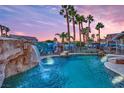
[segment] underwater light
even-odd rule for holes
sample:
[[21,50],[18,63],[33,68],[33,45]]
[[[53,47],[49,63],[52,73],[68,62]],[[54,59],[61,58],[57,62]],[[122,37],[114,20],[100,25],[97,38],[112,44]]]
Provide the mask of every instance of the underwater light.
[[103,63],[107,61],[107,56],[103,56],[105,57],[102,57],[101,62]]
[[112,79],[112,83],[115,84],[119,83],[124,80],[124,78],[121,76],[117,76]]
[[46,64],[50,65],[54,64],[54,60],[51,58],[47,58],[47,60]]

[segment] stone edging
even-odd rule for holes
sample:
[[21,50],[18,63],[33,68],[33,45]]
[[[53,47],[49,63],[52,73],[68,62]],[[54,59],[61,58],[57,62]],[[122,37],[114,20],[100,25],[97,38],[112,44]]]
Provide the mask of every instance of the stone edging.
[[[69,56],[74,55],[98,55],[98,53],[69,53],[68,57]],[[47,56],[43,56],[42,55],[41,60],[45,58],[52,57],[61,57],[63,55],[45,55]]]

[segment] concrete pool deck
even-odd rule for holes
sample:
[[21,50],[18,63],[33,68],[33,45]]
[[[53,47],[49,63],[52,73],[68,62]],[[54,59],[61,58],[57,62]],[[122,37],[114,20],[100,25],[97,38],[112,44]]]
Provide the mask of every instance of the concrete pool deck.
[[105,67],[118,74],[119,74],[124,77],[124,64],[116,64],[112,62],[107,62],[103,64],[105,65]]
[[124,60],[124,55],[118,55],[110,54],[106,56],[107,58],[105,63],[104,64],[106,68],[124,77],[124,64],[117,64],[115,63],[115,59],[123,58]]

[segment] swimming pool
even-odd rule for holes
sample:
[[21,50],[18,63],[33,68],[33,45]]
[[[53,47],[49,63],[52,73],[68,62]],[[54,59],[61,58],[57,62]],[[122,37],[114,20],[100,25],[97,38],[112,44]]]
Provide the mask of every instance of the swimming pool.
[[109,75],[106,71],[104,66],[99,57],[97,56],[88,56],[76,55],[72,55],[74,56],[62,57],[51,57],[43,59],[41,63],[37,66],[23,73],[17,74],[19,75],[12,76],[6,79],[5,80],[2,87],[13,87],[32,88],[109,88],[113,87],[112,81],[110,80]]

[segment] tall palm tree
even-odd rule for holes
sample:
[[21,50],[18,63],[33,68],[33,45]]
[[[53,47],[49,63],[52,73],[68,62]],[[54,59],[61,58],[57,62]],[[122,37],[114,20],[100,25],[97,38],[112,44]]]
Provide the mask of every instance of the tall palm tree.
[[7,33],[11,30],[7,27],[5,27],[5,31],[6,31],[5,35],[7,36]]
[[1,37],[2,35],[2,25],[0,25]]
[[95,29],[98,30],[98,36],[99,34],[98,39],[99,44],[101,39],[100,34],[100,29],[104,28],[104,27],[103,23],[99,22],[98,22]]
[[[80,21],[81,21],[81,29],[83,29],[84,28],[83,23],[87,23],[87,20],[85,19],[84,15],[82,15],[80,16]],[[85,34],[82,32],[83,35],[83,42],[85,43]],[[82,30],[83,31],[83,30]]]
[[1,25],[0,24],[1,36],[3,36],[3,32],[5,28],[5,26]]
[[78,13],[76,16],[76,22],[78,23],[79,29],[79,36],[80,46],[81,48],[81,24],[82,20],[81,22],[81,17]]
[[99,41],[99,34],[96,34],[97,40],[98,43]]
[[77,13],[77,12],[74,8],[74,6],[71,6],[71,8],[69,12],[70,17],[72,21],[73,29],[73,37],[75,42],[76,37],[75,26],[76,22],[74,21],[76,21],[75,17]]
[[[71,9],[71,5],[62,5],[61,7],[62,9],[60,11],[60,15],[62,15],[64,16],[65,19],[66,17],[67,27],[68,36],[70,36],[70,26],[69,22],[70,22],[69,12]],[[69,41],[70,43],[70,39],[69,37]]]
[[[84,36],[85,40],[86,41],[88,42],[88,36],[87,35],[89,31],[89,27],[86,27],[82,29],[82,33],[83,33],[85,37]],[[85,41],[85,43],[86,43],[86,42]]]
[[89,30],[88,34],[88,38],[89,38],[89,34],[91,31],[91,27],[90,26],[91,22],[95,21],[94,20],[92,15],[88,15],[87,18]]
[[57,33],[54,35],[58,35],[61,39],[61,42],[64,43],[66,38],[67,38],[68,34],[64,32],[60,33],[62,34]]
[[91,36],[93,40],[94,43],[95,39],[94,41],[95,38],[95,34],[92,34]]

